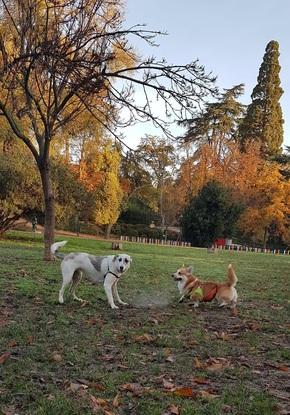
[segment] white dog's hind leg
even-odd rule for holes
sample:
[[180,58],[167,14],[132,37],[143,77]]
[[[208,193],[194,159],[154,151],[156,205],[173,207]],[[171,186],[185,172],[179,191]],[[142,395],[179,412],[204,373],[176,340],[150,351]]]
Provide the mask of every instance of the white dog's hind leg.
[[124,302],[120,299],[120,297],[118,293],[117,286],[118,281],[116,281],[113,285],[113,293],[115,297],[119,303],[119,304],[124,305],[128,305],[128,303]]
[[118,309],[119,307],[114,304],[114,301],[112,291],[114,283],[115,283],[116,277],[110,274],[108,274],[105,279],[104,284],[104,288],[109,304],[110,305],[112,309]]
[[76,288],[80,282],[82,278],[82,272],[80,270],[76,270],[74,274],[72,280],[72,284],[70,288],[70,291],[73,297],[73,299],[78,301],[82,302],[85,301],[76,296],[75,292]]
[[71,283],[74,273],[74,269],[71,269],[69,265],[65,262],[63,261],[61,264],[61,268],[63,279],[62,285],[60,290],[59,293],[59,303],[62,304],[64,303],[64,297],[63,299],[64,292],[67,286]]
[[63,282],[61,288],[59,292],[59,303],[62,304],[64,303],[64,299],[63,297],[65,289],[69,284],[70,282],[69,280],[63,279]]

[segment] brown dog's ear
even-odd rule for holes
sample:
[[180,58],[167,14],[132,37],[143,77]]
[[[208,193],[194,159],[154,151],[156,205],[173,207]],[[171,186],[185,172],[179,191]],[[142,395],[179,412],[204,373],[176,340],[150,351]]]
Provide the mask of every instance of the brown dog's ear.
[[192,274],[193,270],[193,267],[191,266],[187,268],[188,273]]

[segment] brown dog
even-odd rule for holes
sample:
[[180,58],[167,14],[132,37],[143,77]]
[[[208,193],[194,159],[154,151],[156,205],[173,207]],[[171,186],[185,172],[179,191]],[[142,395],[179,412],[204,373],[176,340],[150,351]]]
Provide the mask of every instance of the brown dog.
[[231,263],[228,267],[228,277],[227,281],[222,283],[202,281],[192,274],[192,267],[178,269],[172,276],[178,284],[178,288],[181,295],[179,302],[182,302],[185,297],[187,297],[193,300],[194,307],[198,307],[200,302],[207,302],[216,299],[219,305],[219,306],[230,305],[233,315],[237,314],[236,308],[238,295],[235,286],[238,280],[233,267],[232,267]]

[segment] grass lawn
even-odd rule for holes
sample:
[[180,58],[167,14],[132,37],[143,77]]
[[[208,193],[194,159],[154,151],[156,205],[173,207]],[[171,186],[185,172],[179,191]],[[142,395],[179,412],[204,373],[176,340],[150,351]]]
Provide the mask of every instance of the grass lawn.
[[[132,266],[120,281],[119,290],[122,299],[131,305],[114,311],[109,308],[101,285],[94,286],[87,282],[80,285],[77,294],[89,302],[81,304],[67,297],[64,306],[57,303],[60,280],[60,261],[46,263],[42,261],[42,243],[39,235],[16,232],[10,234],[8,239],[0,241],[0,403],[0,412],[6,415],[19,414],[63,415],[80,414],[184,415],[203,414],[213,415],[222,414],[290,414],[290,335],[290,297],[289,293],[290,257],[267,254],[221,252],[209,255],[205,249],[152,246],[123,243],[124,251],[133,257]],[[214,303],[203,304],[196,311],[187,303],[178,304],[178,292],[170,274],[183,264],[194,266],[195,273],[205,279],[224,280],[229,262],[234,264],[239,281],[237,287],[239,295],[238,317],[231,317],[229,309],[218,309]],[[99,255],[111,254],[111,242],[59,237],[58,240],[68,239],[69,243],[63,248],[62,252],[83,251]]]

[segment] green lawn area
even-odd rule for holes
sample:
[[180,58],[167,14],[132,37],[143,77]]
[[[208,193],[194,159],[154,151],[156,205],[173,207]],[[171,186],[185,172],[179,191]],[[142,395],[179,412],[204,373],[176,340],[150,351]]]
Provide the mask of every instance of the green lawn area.
[[[252,414],[261,415],[290,413],[290,346],[290,297],[289,293],[290,257],[266,254],[227,252],[208,254],[206,249],[168,247],[123,243],[123,250],[134,258],[131,267],[119,283],[120,297],[131,306],[112,311],[107,304],[102,285],[94,286],[88,282],[82,282],[77,293],[89,302],[81,304],[67,297],[64,306],[57,303],[61,279],[60,262],[46,263],[42,261],[42,242],[40,236],[28,233],[14,232],[0,242],[0,289],[1,295],[0,318],[0,407],[4,415],[20,414],[63,415],[78,414],[135,415]],[[195,311],[188,302],[178,304],[179,295],[170,274],[184,264],[193,266],[196,274],[205,279],[224,280],[229,262],[234,265],[239,280],[237,288],[239,294],[238,317],[231,317],[229,309],[218,309],[214,303],[203,304]],[[61,252],[83,251],[99,255],[112,254],[110,242],[58,236],[69,241]]]

